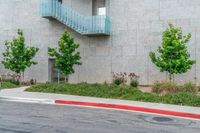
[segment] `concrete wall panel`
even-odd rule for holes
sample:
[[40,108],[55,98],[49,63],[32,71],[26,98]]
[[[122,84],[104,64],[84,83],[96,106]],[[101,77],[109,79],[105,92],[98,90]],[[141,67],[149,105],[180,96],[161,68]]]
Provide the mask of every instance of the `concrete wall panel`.
[[[182,27],[184,33],[190,32],[192,35],[191,41],[188,45],[189,52],[191,53],[191,58],[197,60],[197,64],[187,73],[175,76],[175,80],[180,83],[187,81],[192,81],[200,84],[200,62],[199,64],[200,56],[200,0],[106,0],[107,12],[111,18],[111,35],[108,37],[103,36],[91,37],[82,36],[58,21],[41,18],[39,11],[40,4],[38,0],[0,0],[0,44],[4,44],[4,41],[12,39],[16,34],[17,29],[20,28],[24,30],[27,44],[31,46],[35,46],[41,49],[35,58],[38,62],[37,66],[33,66],[26,71],[26,79],[36,78],[39,82],[46,82],[48,79],[48,60],[47,47],[56,47],[59,39],[64,30],[67,29],[74,37],[76,42],[80,44],[79,52],[81,52],[82,60],[82,66],[75,66],[76,73],[69,77],[69,81],[74,83],[79,82],[86,82],[93,83],[98,82],[111,81],[112,77],[111,72],[134,72],[139,75],[141,84],[151,84],[157,80],[167,80],[167,75],[165,72],[161,73],[157,67],[151,62],[148,54],[151,51],[156,51],[161,42],[162,32],[167,26],[169,22]],[[93,0],[63,0],[63,3],[73,8],[84,15],[92,16],[92,5]],[[0,72],[5,74],[5,70],[1,64]],[[0,55],[3,51],[3,45],[1,47]]]

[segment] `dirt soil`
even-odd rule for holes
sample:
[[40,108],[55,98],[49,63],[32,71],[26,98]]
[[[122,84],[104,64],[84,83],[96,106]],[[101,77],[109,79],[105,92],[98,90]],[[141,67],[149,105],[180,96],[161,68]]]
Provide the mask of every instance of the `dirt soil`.
[[149,86],[140,86],[139,89],[143,92],[151,92],[151,87]]

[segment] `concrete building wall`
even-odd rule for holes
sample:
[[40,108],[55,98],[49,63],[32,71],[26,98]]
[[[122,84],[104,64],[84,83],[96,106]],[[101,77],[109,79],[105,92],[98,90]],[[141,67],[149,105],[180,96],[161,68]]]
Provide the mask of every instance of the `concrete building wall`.
[[63,4],[67,5],[71,7],[75,10],[79,12],[84,15],[89,16],[93,15],[92,14],[92,2],[94,1],[90,0],[63,0]]
[[110,0],[109,6],[112,25],[112,33],[111,37],[112,43],[112,49],[119,46],[122,51],[122,55],[116,58],[112,56],[112,71],[132,71],[137,73],[140,75],[140,79],[143,84],[150,84],[156,80],[167,80],[166,73],[160,73],[158,68],[157,68],[152,64],[148,55],[149,51],[156,51],[159,44],[160,44],[162,31],[166,28],[169,22],[182,27],[185,33],[191,32],[192,36],[191,40],[188,46],[192,58],[197,60],[197,64],[193,66],[193,69],[187,73],[176,76],[175,78],[177,82],[191,81],[195,81],[195,78],[199,83],[200,79],[198,72],[199,60],[198,62],[199,54],[199,45],[198,41],[199,23],[200,18],[199,14],[200,6],[200,1],[196,0],[127,0],[123,1],[117,0]]
[[[191,58],[197,60],[197,64],[193,66],[192,70],[184,74],[179,75],[175,77],[177,82],[192,81],[200,82],[200,64],[199,60],[200,56],[200,0],[118,0],[106,0],[107,13],[111,18],[111,36],[103,36],[91,37],[83,36],[77,33],[55,20],[42,19],[39,13],[39,0],[0,0],[0,48],[3,49],[4,40],[10,39],[16,34],[16,30],[19,28],[23,29],[26,37],[26,40],[29,45],[36,46],[41,49],[35,59],[38,61],[38,65],[34,66],[27,70],[25,74],[27,79],[32,78],[37,78],[38,81],[44,82],[48,80],[48,58],[47,49],[49,46],[56,47],[59,38],[64,29],[68,29],[75,38],[76,42],[80,43],[79,51],[81,52],[82,60],[82,66],[75,66],[76,73],[70,76],[70,82],[83,82],[83,81],[91,83],[97,82],[112,81],[112,76],[111,72],[134,72],[140,76],[140,82],[143,84],[151,84],[157,80],[166,80],[167,78],[166,73],[160,73],[158,68],[157,68],[152,64],[148,55],[149,51],[155,51],[160,44],[163,30],[168,26],[168,22],[172,22],[176,25],[181,27],[185,33],[191,32],[192,37],[188,47],[191,54]],[[92,15],[92,0],[64,0],[63,3],[69,5],[85,15]],[[6,72],[1,64],[1,73]],[[0,52],[1,55],[2,50]]]

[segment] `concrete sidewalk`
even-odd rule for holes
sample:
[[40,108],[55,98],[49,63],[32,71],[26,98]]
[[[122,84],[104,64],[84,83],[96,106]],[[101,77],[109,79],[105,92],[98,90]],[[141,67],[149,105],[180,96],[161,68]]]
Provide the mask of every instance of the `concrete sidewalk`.
[[[30,102],[49,103],[53,103],[51,104],[57,103],[54,101],[58,100],[75,101],[74,104],[77,102],[87,102],[101,104],[108,104],[124,106],[130,106],[147,108],[152,109],[166,110],[169,111],[182,112],[200,115],[200,108],[198,107],[192,107],[186,106],[174,105],[155,103],[141,102],[125,100],[112,99],[98,98],[92,97],[74,96],[70,95],[54,94],[41,93],[31,92],[25,92],[26,87],[21,87],[23,88],[11,89],[5,89],[0,91],[0,99],[6,99],[23,101],[24,100],[28,102],[30,101]],[[71,101],[70,104],[73,104]],[[78,104],[81,105],[83,104]]]

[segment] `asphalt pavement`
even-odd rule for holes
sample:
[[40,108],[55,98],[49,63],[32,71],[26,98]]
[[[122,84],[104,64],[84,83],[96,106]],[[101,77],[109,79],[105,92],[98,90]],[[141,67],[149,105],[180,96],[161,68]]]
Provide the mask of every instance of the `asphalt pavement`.
[[0,133],[200,133],[200,120],[194,120],[172,117],[133,112],[108,109],[93,108],[73,106],[63,105],[42,104],[5,101],[0,100]]

